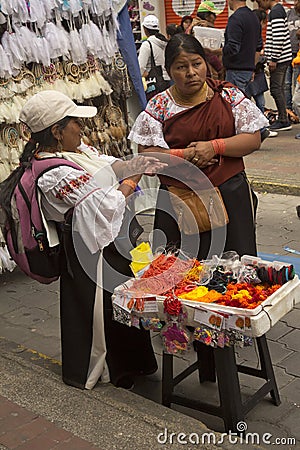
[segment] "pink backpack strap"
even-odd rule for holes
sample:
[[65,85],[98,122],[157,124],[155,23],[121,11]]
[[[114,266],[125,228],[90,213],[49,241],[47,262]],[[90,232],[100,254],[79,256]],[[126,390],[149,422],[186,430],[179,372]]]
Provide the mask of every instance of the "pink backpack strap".
[[63,158],[59,158],[53,157],[43,158],[39,159],[34,157],[31,161],[32,167],[32,172],[35,179],[37,179],[41,176],[46,172],[54,168],[62,166],[68,166],[78,170],[83,170],[78,164],[74,163]]

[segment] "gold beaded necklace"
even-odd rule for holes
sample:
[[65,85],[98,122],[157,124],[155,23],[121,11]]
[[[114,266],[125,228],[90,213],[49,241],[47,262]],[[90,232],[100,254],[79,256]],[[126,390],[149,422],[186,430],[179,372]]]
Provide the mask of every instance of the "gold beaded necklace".
[[207,100],[208,94],[208,86],[206,82],[207,81],[205,81],[199,92],[198,92],[192,96],[188,97],[182,96],[182,95],[178,90],[176,85],[171,86],[171,91],[173,98],[175,102],[183,106],[193,106],[203,102]]

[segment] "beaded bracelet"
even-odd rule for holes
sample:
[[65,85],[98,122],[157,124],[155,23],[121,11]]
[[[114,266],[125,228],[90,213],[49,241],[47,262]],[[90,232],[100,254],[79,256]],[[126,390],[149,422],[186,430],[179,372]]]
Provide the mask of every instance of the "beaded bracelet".
[[180,158],[184,158],[184,150],[182,149],[171,149],[170,152],[171,155],[176,156]]
[[221,138],[219,139],[212,140],[210,141],[213,147],[214,151],[216,155],[224,155],[224,154],[226,147],[225,140]]
[[126,180],[123,180],[121,184],[124,185],[126,185],[132,188],[132,190],[135,190],[137,186],[137,182],[136,184],[133,180],[129,179],[124,179]]

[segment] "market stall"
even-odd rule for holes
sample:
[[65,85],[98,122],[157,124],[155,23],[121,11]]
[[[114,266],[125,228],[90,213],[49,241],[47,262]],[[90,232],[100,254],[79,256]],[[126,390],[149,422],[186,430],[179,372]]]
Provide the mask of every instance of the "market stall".
[[[127,100],[135,89],[142,109],[146,101],[139,70],[133,36],[125,0],[88,0],[78,1],[46,0],[42,2],[35,0],[11,0],[1,2],[0,11],[0,182],[7,178],[19,162],[19,156],[30,136],[30,132],[19,120],[19,114],[23,106],[30,97],[39,91],[51,89],[61,91],[77,103],[96,106],[99,112],[94,118],[85,120],[84,135],[85,142],[96,147],[100,152],[119,157],[124,157],[131,153],[127,138],[129,127]],[[15,267],[10,263],[3,237],[0,236],[0,272]]]
[[[162,403],[166,406],[176,403],[221,417],[224,421],[226,431],[235,431],[237,423],[263,398],[270,392],[274,405],[280,405],[280,400],[265,334],[273,326],[300,301],[300,282],[292,266],[278,261],[268,262],[256,257],[244,256],[240,259],[235,252],[229,252],[220,258],[216,256],[208,261],[201,262],[168,254],[155,257],[149,265],[143,256],[137,264],[136,276],[114,290],[113,304],[115,319],[130,326],[144,327],[160,333],[164,348],[163,358]],[[221,405],[217,406],[185,397],[174,392],[174,387],[195,370],[199,371],[200,381],[217,381]],[[235,347],[251,346],[255,340],[257,344],[260,362],[260,369],[237,365],[235,358]],[[263,386],[245,402],[242,402],[238,375],[238,371],[265,380]],[[193,347],[199,360],[174,378],[173,372],[173,355],[181,355]]]

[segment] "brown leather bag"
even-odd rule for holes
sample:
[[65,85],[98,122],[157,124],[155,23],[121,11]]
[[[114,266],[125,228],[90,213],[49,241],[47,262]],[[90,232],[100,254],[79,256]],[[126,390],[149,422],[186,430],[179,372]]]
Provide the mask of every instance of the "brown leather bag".
[[225,226],[229,221],[226,209],[220,192],[217,187],[205,190],[197,191],[193,191],[189,189],[174,187],[176,186],[168,186],[172,205],[177,218],[179,229],[184,233],[188,235],[196,234],[220,227]]

